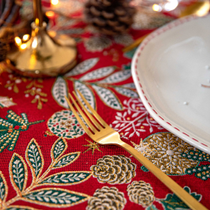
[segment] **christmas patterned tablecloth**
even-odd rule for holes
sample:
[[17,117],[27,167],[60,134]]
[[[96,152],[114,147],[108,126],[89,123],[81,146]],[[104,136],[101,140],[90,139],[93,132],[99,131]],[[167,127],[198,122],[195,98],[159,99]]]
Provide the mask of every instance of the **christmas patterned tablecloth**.
[[121,49],[130,44],[137,38],[174,19],[175,15],[166,16],[165,14],[149,15],[142,12],[136,15],[136,20],[128,34],[111,37],[102,36],[82,21],[80,13],[75,14],[73,20],[62,16],[57,16],[49,23],[48,28],[52,30],[56,30],[58,34],[68,34],[77,41],[78,55],[78,63],[76,67],[64,75],[55,78],[39,79],[24,78],[11,72],[3,72],[0,77],[0,209],[71,209],[78,210],[111,209],[115,210],[142,209],[152,210],[159,209],[171,210],[176,209],[189,209],[186,205],[141,164],[128,153],[119,147],[113,146],[102,146],[92,141],[85,133],[69,108],[65,98],[68,92],[78,89],[108,124],[120,133],[121,139],[135,148],[205,206],[210,209],[210,156],[192,146],[163,128],[149,114],[138,95],[131,76],[131,61],[135,49],[125,53]]

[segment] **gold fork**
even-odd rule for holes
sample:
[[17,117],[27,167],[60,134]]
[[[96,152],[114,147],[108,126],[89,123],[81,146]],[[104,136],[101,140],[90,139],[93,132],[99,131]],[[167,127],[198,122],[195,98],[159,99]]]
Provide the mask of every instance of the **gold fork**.
[[[67,97],[65,97],[70,108],[81,125],[89,137],[99,144],[106,145],[115,145],[120,146],[130,153],[133,156],[141,163],[152,173],[164,184],[192,209],[195,210],[207,210],[207,208],[205,207],[189,194],[180,186],[168,176],[164,173],[151,162],[146,158],[139,152],[131,146],[122,141],[118,132],[117,132],[108,125],[90,105],[86,100],[82,94],[78,91],[79,94],[91,112],[88,111],[77,96],[74,91],[73,93],[76,99],[76,101],[69,92],[69,96],[73,103],[72,105]],[[86,126],[81,117],[77,113],[78,111],[86,123]],[[73,105],[76,107],[77,111],[74,109]]]

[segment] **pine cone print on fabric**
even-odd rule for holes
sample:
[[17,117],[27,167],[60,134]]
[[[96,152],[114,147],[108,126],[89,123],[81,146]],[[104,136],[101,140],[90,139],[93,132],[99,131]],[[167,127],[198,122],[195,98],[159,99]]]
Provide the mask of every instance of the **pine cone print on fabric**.
[[132,163],[131,160],[123,155],[118,155],[120,156],[114,155],[112,156],[108,155],[104,156],[104,157],[97,160],[97,164],[92,166],[91,166],[90,170],[91,169],[93,173],[93,177],[97,178],[100,183],[119,184],[129,183],[134,176],[135,178],[136,172],[135,173],[136,168],[136,164]]
[[154,203],[155,198],[153,189],[150,184],[143,181],[133,181],[132,183],[128,185],[127,190],[130,201],[134,202],[135,203],[144,206],[142,207],[147,207],[151,205],[152,205],[153,201]]
[[88,205],[86,208],[86,210],[122,210],[124,207],[126,203],[126,200],[123,193],[118,191],[119,190],[115,187],[112,187],[110,188],[106,186],[105,186],[100,189],[97,189],[94,194],[92,198],[88,201]]
[[88,0],[85,6],[85,18],[89,24],[93,26],[104,34],[109,35],[121,34],[126,32],[130,27],[133,22],[133,17],[135,13],[135,9],[128,4],[130,3],[126,0]]

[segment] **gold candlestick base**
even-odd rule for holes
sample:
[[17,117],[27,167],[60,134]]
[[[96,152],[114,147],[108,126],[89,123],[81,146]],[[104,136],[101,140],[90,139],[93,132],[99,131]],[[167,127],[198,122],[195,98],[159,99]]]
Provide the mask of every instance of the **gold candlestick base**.
[[35,77],[39,77],[56,76],[60,74],[64,74],[77,64],[77,54],[76,43],[73,39],[66,36],[62,34],[59,38],[54,31],[54,35],[46,31],[46,24],[44,21],[41,27],[39,24],[32,23],[32,32],[31,37],[26,43],[22,43],[17,46],[16,50],[9,52],[6,59],[6,63],[10,69],[24,76]]

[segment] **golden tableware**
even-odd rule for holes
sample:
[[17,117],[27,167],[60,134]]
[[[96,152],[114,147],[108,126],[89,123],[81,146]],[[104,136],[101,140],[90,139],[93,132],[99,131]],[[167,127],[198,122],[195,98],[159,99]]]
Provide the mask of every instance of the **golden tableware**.
[[[121,147],[127,151],[133,156],[141,163],[152,173],[164,184],[192,209],[195,210],[208,210],[206,208],[174,181],[157,167],[140,153],[136,149],[122,141],[118,132],[117,132],[108,125],[89,104],[81,93],[78,91],[82,99],[90,111],[89,113],[85,107],[77,96],[75,92],[73,92],[76,99],[76,101],[70,93],[69,96],[74,105],[72,105],[67,97],[66,98],[67,101],[71,110],[74,114],[82,127],[90,138],[96,142],[103,145],[116,145]],[[78,111],[86,123],[86,125],[77,113]],[[76,107],[77,111],[73,108]]]
[[15,40],[17,46],[9,52],[6,59],[6,63],[10,69],[15,71],[20,74],[24,76],[36,77],[51,76],[56,76],[60,74],[63,74],[69,70],[74,67],[77,61],[77,55],[76,42],[71,38],[63,35],[59,36],[54,32],[53,33],[49,32],[46,28],[47,24],[43,20],[43,16],[41,4],[41,0],[33,0],[34,8],[35,22],[32,23],[32,31],[31,36],[24,35],[22,40],[17,36]]

